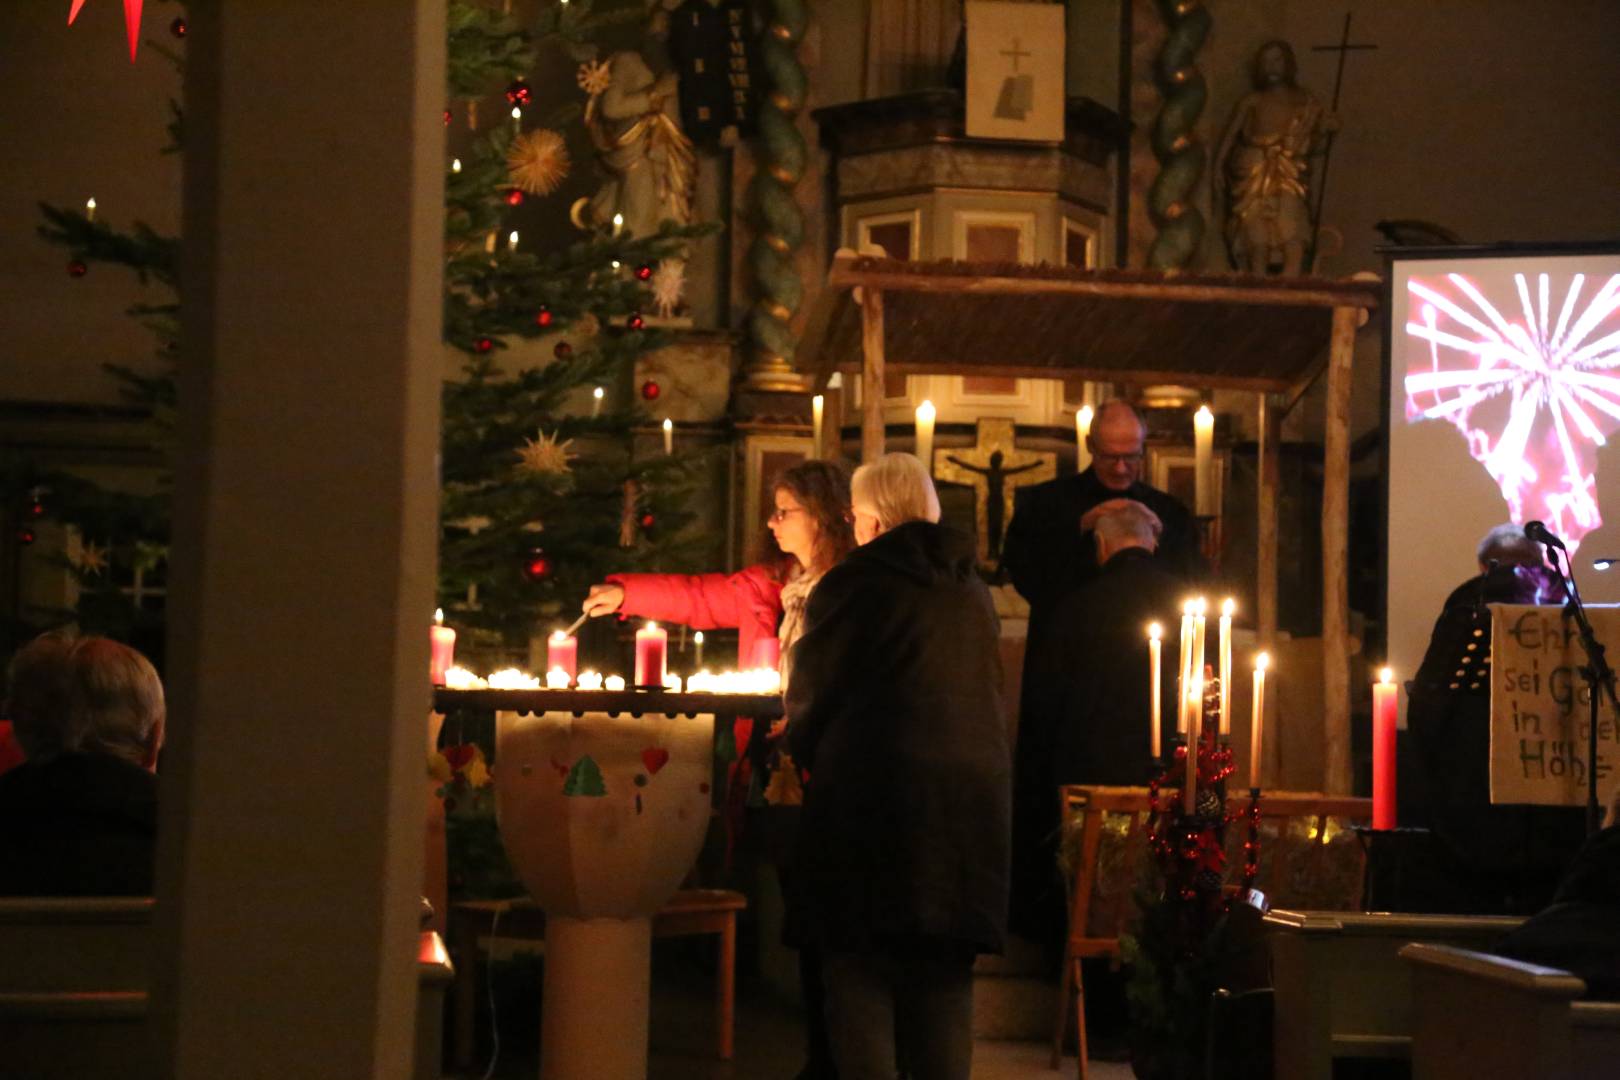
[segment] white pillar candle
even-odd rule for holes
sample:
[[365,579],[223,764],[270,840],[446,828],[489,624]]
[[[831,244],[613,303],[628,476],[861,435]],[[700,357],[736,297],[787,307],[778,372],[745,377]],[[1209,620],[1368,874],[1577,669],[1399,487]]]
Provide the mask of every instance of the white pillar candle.
[[1254,662],[1249,783],[1250,788],[1260,788],[1262,760],[1265,680],[1269,662],[1268,654],[1261,652],[1256,657]]
[[915,443],[916,455],[923,463],[931,476],[936,409],[930,400],[924,400],[915,409]]
[[813,428],[811,457],[818,460],[822,455],[824,412],[824,396],[820,394],[815,394],[812,399]]
[[1230,597],[1223,601],[1219,626],[1218,657],[1218,674],[1220,681],[1219,734],[1224,737],[1230,736],[1231,674],[1231,629],[1235,603]]
[[1156,623],[1149,625],[1151,724],[1151,755],[1156,761],[1161,755],[1161,646],[1162,627]]
[[1076,454],[1077,472],[1083,472],[1091,466],[1092,456],[1088,443],[1089,435],[1094,415],[1094,411],[1091,405],[1082,405],[1077,411],[1075,417],[1076,439]]
[[662,422],[662,426],[664,446],[664,451],[667,456],[673,454],[673,423],[671,419],[666,417]]
[[1213,463],[1213,437],[1214,417],[1208,406],[1203,404],[1197,411],[1194,418],[1195,466],[1195,513],[1200,516],[1212,516],[1218,512],[1215,505]]

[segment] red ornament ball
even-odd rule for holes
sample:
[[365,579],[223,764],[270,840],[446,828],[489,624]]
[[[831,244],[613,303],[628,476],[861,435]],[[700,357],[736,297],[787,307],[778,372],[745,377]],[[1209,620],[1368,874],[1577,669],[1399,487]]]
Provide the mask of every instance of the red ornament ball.
[[653,267],[647,264],[643,264],[636,269],[636,277],[642,281],[649,281],[653,273]]
[[178,39],[182,39],[186,36],[188,28],[184,17],[176,17],[171,23],[169,28],[172,35]]
[[551,326],[553,322],[553,316],[548,307],[542,306],[537,313],[535,320],[538,327],[545,328]]
[[523,79],[518,79],[509,84],[505,91],[505,96],[509,104],[522,107],[528,107],[532,100],[532,92],[530,87]]
[[17,539],[20,545],[25,546],[33,544],[36,539],[36,535],[32,529],[25,527],[18,530]]
[[43,517],[46,513],[46,507],[41,501],[35,501],[28,507],[28,516],[35,518]]
[[449,126],[451,124],[452,114],[450,109],[446,108],[443,112],[443,122],[445,126]]
[[640,330],[644,328],[645,323],[643,317],[638,313],[632,313],[627,322],[628,327],[633,330]]
[[489,337],[481,337],[475,341],[475,348],[478,353],[488,353],[493,349],[494,343]]
[[640,519],[640,525],[643,530],[651,530],[656,524],[656,518],[654,514],[650,512],[645,512]]
[[567,341],[560,341],[554,347],[554,356],[561,361],[570,358],[573,353],[573,347]]
[[550,578],[554,570],[554,566],[550,557],[541,548],[530,549],[523,568],[524,575],[531,582],[542,582]]
[[642,384],[640,390],[641,396],[648,401],[656,400],[661,395],[661,388],[658,382],[652,380],[648,380]]
[[506,194],[505,198],[508,205],[515,207],[521,205],[524,201],[524,193],[519,188],[512,188]]
[[80,278],[86,275],[88,268],[86,264],[79,260],[75,259],[70,261],[67,265],[67,271],[70,276],[74,278]]

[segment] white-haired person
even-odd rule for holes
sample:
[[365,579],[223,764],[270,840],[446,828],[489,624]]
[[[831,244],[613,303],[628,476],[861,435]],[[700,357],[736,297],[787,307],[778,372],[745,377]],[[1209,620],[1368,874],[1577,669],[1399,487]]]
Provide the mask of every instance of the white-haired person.
[[164,735],[165,705],[162,683],[149,661],[138,652],[110,639],[47,634],[33,640],[16,653],[9,667],[4,710],[27,760],[0,777],[0,896],[88,896],[151,895],[156,827],[156,766]]
[[978,574],[973,538],[939,523],[939,501],[924,465],[909,454],[889,454],[857,470],[851,484],[857,548],[824,576],[810,600],[806,628],[794,650],[795,676],[787,691],[788,735],[795,759],[809,769],[789,918],[791,934],[821,948],[826,982],[826,1015],[840,1080],[894,1076],[897,1061],[914,1080],[964,1080],[970,1075],[972,1046],[972,966],[975,955],[1003,949],[1008,886],[1011,762],[1003,713],[997,620],[987,587]]

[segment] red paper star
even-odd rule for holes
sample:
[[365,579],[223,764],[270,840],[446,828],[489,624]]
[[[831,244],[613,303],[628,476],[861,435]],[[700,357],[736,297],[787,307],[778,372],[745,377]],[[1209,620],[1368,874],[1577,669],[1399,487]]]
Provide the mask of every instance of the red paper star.
[[[143,0],[123,0],[127,34],[132,64],[136,59]],[[69,26],[73,24],[86,0],[73,0],[67,20]]]

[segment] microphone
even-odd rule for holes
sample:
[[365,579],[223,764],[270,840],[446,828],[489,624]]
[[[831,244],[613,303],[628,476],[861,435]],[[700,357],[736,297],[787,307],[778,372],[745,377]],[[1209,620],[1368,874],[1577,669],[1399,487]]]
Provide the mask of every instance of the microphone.
[[1536,520],[1525,522],[1524,532],[1530,540],[1565,551],[1565,543],[1545,527],[1543,522]]

